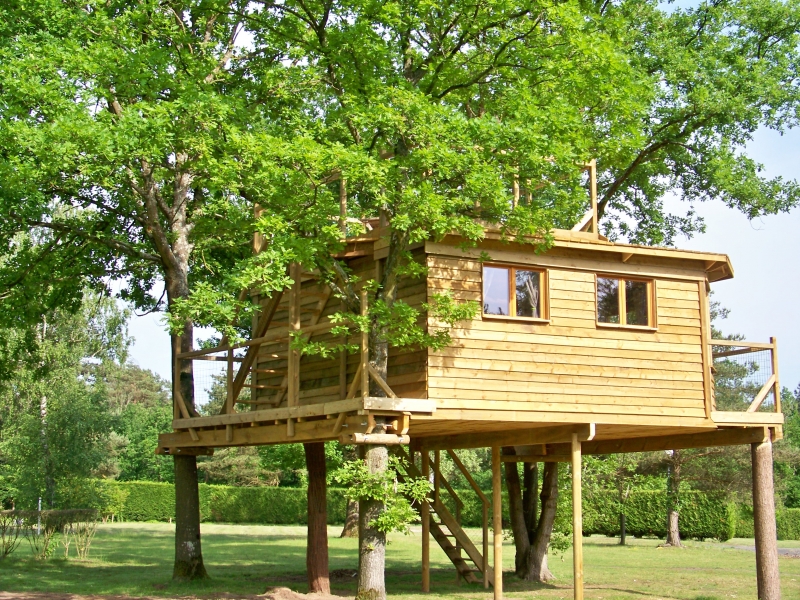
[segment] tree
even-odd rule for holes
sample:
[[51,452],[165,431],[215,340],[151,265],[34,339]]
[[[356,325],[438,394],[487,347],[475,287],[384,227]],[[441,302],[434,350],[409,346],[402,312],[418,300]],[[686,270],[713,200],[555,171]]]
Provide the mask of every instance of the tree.
[[125,324],[127,315],[111,301],[87,293],[78,313],[55,311],[45,316],[39,324],[18,328],[4,328],[2,332],[6,352],[1,359],[9,365],[9,374],[0,384],[0,454],[3,458],[5,479],[10,485],[14,504],[19,507],[35,509],[39,497],[47,508],[62,507],[70,490],[103,469],[107,453],[107,443],[112,433],[112,416],[109,412],[101,373],[112,365],[124,361],[130,341]]
[[[273,105],[292,98],[290,80],[270,78],[272,57],[261,52],[251,53],[235,45],[250,2],[225,0],[164,2],[153,0],[73,4],[39,0],[32,2],[6,2],[0,9],[0,90],[0,211],[4,216],[0,234],[5,254],[0,262],[5,317],[36,322],[39,315],[56,306],[76,310],[84,284],[106,291],[109,278],[125,281],[120,297],[147,311],[174,307],[193,287],[221,277],[232,261],[251,262],[250,278],[227,281],[227,289],[264,286],[266,292],[284,284],[283,248],[272,246],[253,259],[248,244],[254,230],[252,208],[240,177],[242,166],[261,151],[248,132]],[[175,456],[176,513],[175,578],[205,577],[200,540],[196,458]],[[183,361],[173,377],[178,382],[189,413],[194,415],[191,361]],[[176,322],[172,354],[192,348],[194,322],[188,317]],[[224,317],[229,335],[235,332],[236,313]],[[160,281],[165,285],[160,299],[149,294]],[[195,271],[193,260],[197,254],[208,270]]]
[[[354,328],[369,330],[372,366],[385,377],[389,345],[446,343],[446,337],[415,329],[416,315],[396,299],[398,277],[421,271],[409,258],[410,245],[454,231],[473,241],[481,238],[488,222],[507,236],[546,246],[551,227],[571,227],[587,207],[578,163],[598,157],[603,230],[611,236],[649,243],[669,243],[676,233],[690,233],[703,226],[692,214],[666,214],[662,198],[674,190],[687,199],[720,199],[752,216],[786,210],[798,202],[796,183],[764,179],[742,147],[760,125],[781,130],[796,124],[797,5],[776,0],[702,3],[698,8],[663,11],[656,1],[466,3],[456,0],[433,7],[410,0],[342,4],[327,0],[281,2],[221,0],[72,5],[40,0],[3,6],[0,78],[5,102],[0,110],[0,199],[9,218],[0,232],[6,242],[23,231],[36,231],[36,242],[14,246],[1,274],[8,304],[22,306],[27,296],[52,304],[74,298],[74,280],[84,277],[101,286],[105,276],[128,277],[124,296],[145,307],[156,303],[147,295],[157,277],[163,277],[168,307],[187,350],[193,323],[211,324],[232,338],[249,307],[239,291],[255,286],[265,293],[286,286],[286,261],[319,268],[344,302]],[[329,256],[339,247],[337,177],[349,196],[347,217],[372,217],[392,226],[387,257],[370,290],[370,315],[359,323],[353,275]],[[195,460],[176,457],[179,526],[176,539],[176,576],[202,575],[197,508]],[[255,228],[268,240],[256,257],[248,256],[248,238]],[[467,314],[439,298],[443,326]],[[191,412],[191,369],[182,369],[181,384]],[[375,586],[360,593],[383,598],[383,577],[372,577]],[[523,186],[522,202],[512,202],[515,179]],[[47,293],[29,294],[47,278]],[[265,213],[254,222],[252,211],[258,203]],[[383,541],[377,537],[374,556],[383,555]],[[367,457],[378,473],[386,462]],[[236,45],[240,30],[252,41]],[[36,303],[16,314],[36,313]]]

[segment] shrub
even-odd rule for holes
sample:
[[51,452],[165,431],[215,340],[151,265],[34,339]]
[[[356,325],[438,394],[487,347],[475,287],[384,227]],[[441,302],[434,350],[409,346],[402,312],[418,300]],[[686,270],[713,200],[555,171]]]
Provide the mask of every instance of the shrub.
[[20,542],[19,538],[21,526],[20,519],[15,515],[16,511],[0,511],[0,559],[4,558],[11,554],[18,546]]
[[800,540],[800,508],[789,508],[778,511],[776,515],[777,527],[777,536],[778,540]]

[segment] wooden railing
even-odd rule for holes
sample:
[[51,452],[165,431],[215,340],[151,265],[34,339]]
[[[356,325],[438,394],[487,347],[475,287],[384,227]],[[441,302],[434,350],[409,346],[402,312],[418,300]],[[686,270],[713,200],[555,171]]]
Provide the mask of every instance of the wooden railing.
[[[739,340],[710,340],[712,351],[714,383],[713,393],[716,411],[725,411],[754,413],[758,411],[763,411],[771,404],[775,413],[781,413],[781,406],[776,337],[771,337],[769,343],[758,343]],[[765,402],[772,395],[772,402]]]
[[[253,339],[234,344],[224,343],[212,348],[190,351],[176,354],[175,370],[179,371],[183,361],[226,361],[226,398],[220,414],[229,415],[236,413],[236,405],[243,404],[260,407],[264,405],[277,408],[283,404],[290,408],[299,406],[301,352],[292,345],[292,340],[296,337],[310,338],[316,334],[328,332],[338,325],[331,322],[321,322],[322,314],[332,291],[328,288],[321,296],[309,322],[302,326],[300,320],[300,281],[303,274],[298,265],[292,265],[290,273],[296,283],[287,290],[275,294],[263,308]],[[359,336],[359,364],[351,382],[347,386],[347,355],[343,351],[339,369],[340,389],[339,395],[342,400],[354,399],[358,394],[365,399],[369,397],[370,380],[374,382],[390,399],[398,397],[381,375],[369,362],[368,332],[364,331]],[[256,365],[261,345],[276,343],[285,346],[275,353],[261,355],[278,360],[286,360],[286,369],[261,369]],[[189,419],[195,416],[190,414],[189,407],[182,396],[180,386],[176,384],[174,393],[176,399],[174,419]],[[256,390],[275,390],[275,394],[269,399],[239,399],[244,388]],[[272,319],[284,294],[288,297],[288,322],[274,323]],[[273,376],[284,375],[279,385],[268,385],[257,382],[257,373],[267,373]],[[360,310],[362,317],[368,313],[367,292],[363,289],[360,294]],[[294,436],[295,417],[289,417],[287,421],[287,432],[289,437]],[[234,351],[247,348],[245,356],[236,356]],[[228,426],[228,438],[232,437],[232,426]],[[404,420],[403,433],[408,430]],[[190,428],[193,440],[196,433]],[[269,330],[271,324],[275,329]]]

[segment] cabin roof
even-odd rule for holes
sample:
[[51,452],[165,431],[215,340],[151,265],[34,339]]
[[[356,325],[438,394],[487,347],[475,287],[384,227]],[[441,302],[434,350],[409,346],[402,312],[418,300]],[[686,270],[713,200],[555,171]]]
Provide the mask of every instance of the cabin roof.
[[[722,253],[704,252],[666,247],[636,245],[610,241],[603,236],[595,233],[570,230],[553,229],[553,248],[569,250],[598,252],[607,254],[609,259],[616,254],[615,260],[627,262],[634,256],[645,262],[649,259],[692,261],[698,262],[699,270],[704,270],[710,283],[733,278],[734,272],[729,257]],[[371,252],[364,252],[362,244],[373,244],[373,249],[376,253],[388,250],[390,227],[375,227],[364,234],[347,238],[346,242],[347,250],[338,256],[342,257],[368,254]],[[505,239],[497,227],[487,226],[485,230],[485,240],[501,241]],[[457,244],[461,238],[456,234],[445,236],[444,244]]]

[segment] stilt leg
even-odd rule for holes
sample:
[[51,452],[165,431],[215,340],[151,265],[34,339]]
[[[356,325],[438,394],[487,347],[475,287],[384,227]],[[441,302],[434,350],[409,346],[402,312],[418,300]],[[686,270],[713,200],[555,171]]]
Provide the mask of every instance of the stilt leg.
[[502,600],[503,596],[502,563],[502,543],[503,539],[502,526],[502,500],[501,477],[501,468],[500,447],[496,446],[492,448],[492,497],[493,519],[494,553],[494,600]]
[[[424,501],[420,508],[420,512],[422,524],[422,591],[426,593],[430,592],[430,509],[428,501]],[[428,451],[423,449],[421,453],[421,471],[424,478],[429,481],[430,468]]]
[[774,496],[772,446],[769,432],[764,442],[751,444],[754,523],[758,600],[781,600],[780,588]]
[[576,433],[572,433],[571,446],[573,519],[573,559],[574,581],[574,600],[583,600],[583,564],[582,541],[582,510],[581,475],[581,444]]

